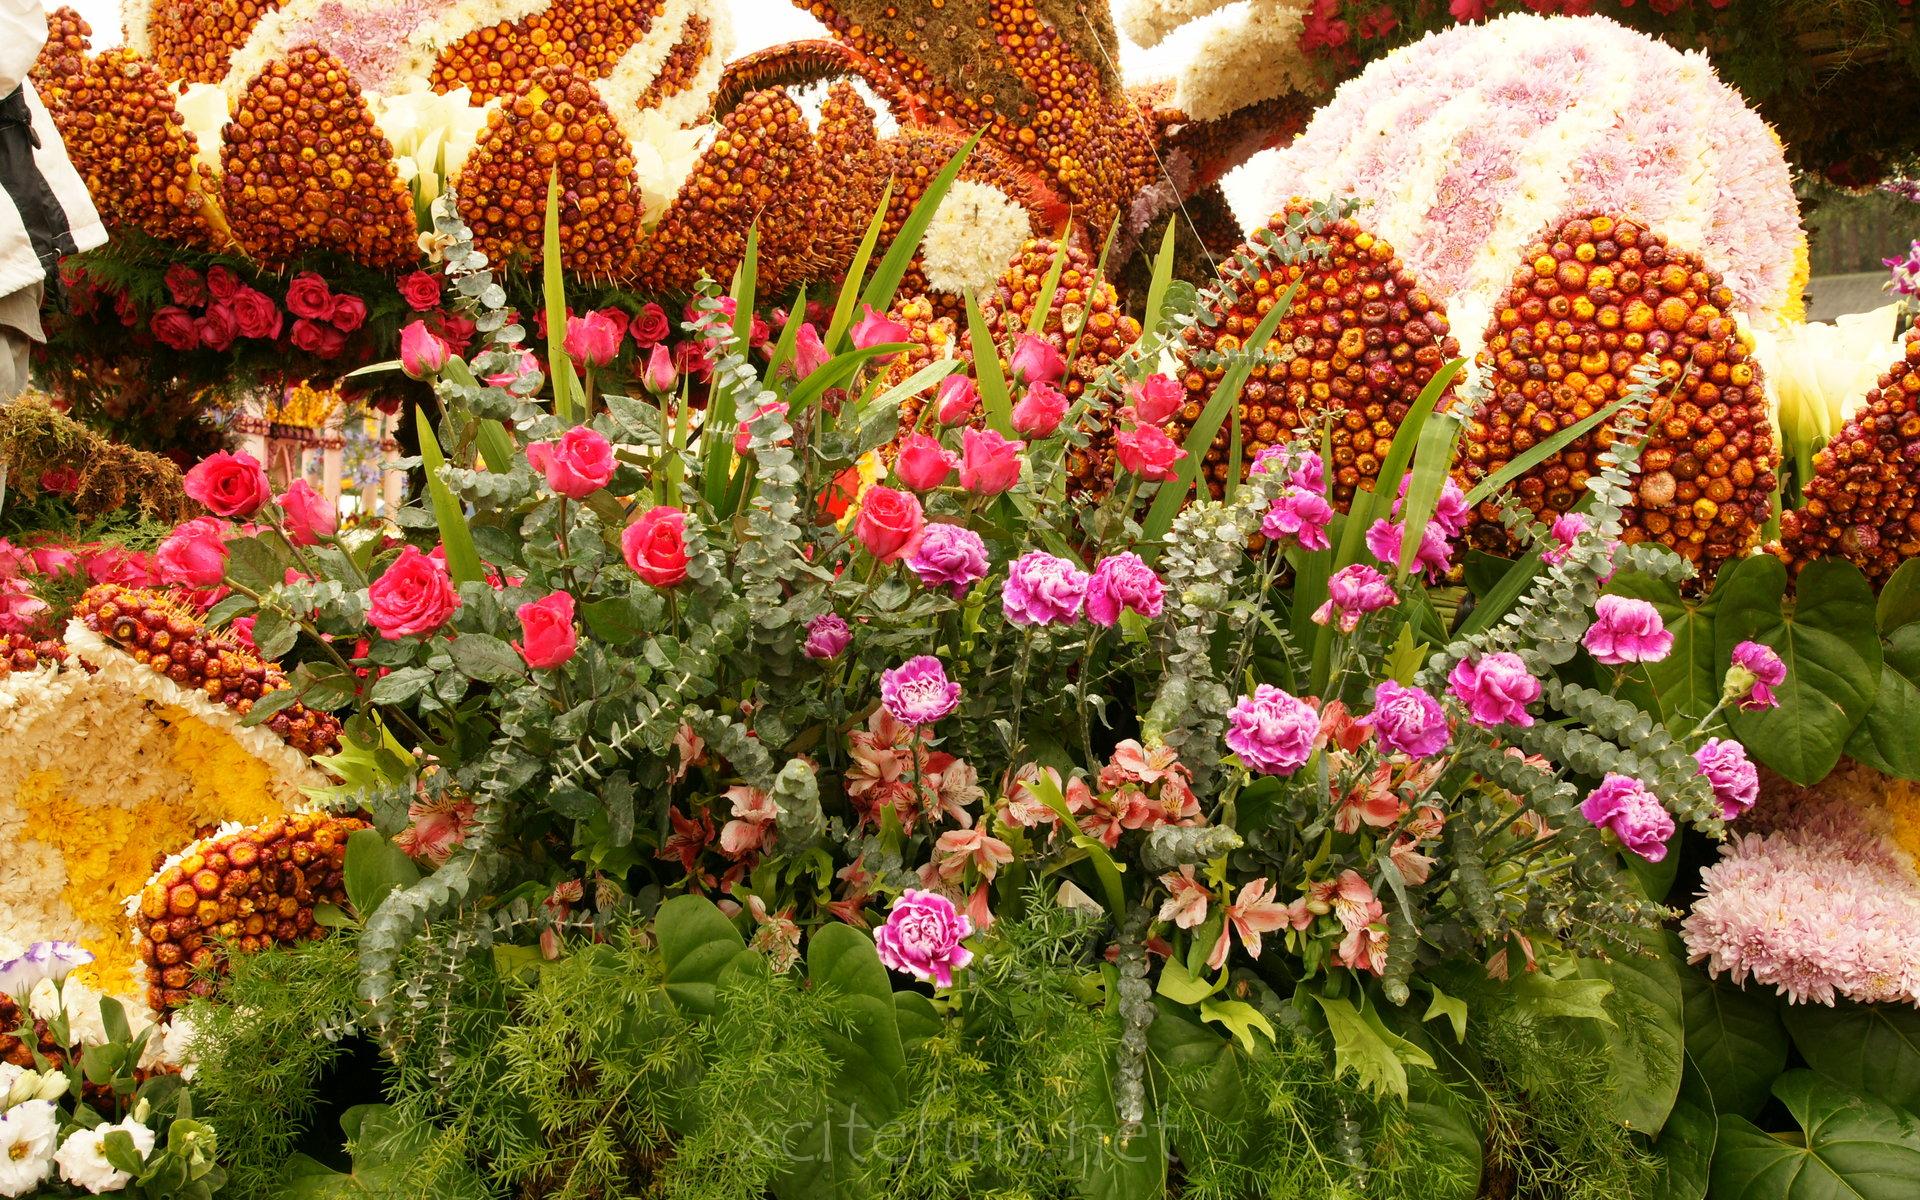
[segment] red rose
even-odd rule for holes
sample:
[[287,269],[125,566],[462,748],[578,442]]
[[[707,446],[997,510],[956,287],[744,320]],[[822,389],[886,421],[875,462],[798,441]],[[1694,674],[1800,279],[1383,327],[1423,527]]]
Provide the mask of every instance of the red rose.
[[464,355],[473,337],[476,327],[474,321],[460,314],[443,312],[434,315],[429,321],[429,326],[456,355]]
[[660,588],[673,587],[686,580],[688,557],[684,535],[686,514],[679,509],[662,505],[650,509],[623,531],[621,540],[624,557],[629,565],[643,581]]
[[336,357],[345,347],[346,335],[333,327],[304,317],[295,320],[290,341],[297,348],[324,358]]
[[316,320],[326,320],[331,310],[333,298],[330,289],[323,278],[314,272],[302,272],[295,275],[288,287],[285,304],[287,309],[296,316]]
[[912,494],[877,485],[869,488],[861,499],[859,514],[855,523],[855,532],[864,547],[881,562],[894,562],[912,554],[918,547],[924,532],[924,516],[919,500]]
[[420,269],[399,279],[398,288],[401,296],[413,311],[425,312],[434,308],[439,304],[442,294],[442,287],[438,276]]
[[619,342],[624,339],[632,319],[630,315],[622,309],[612,306],[598,310],[598,315],[612,325],[616,331],[615,339],[617,352]]
[[129,328],[136,326],[140,321],[139,307],[130,294],[125,292],[114,293],[114,303],[115,313],[123,325]]
[[204,305],[208,299],[205,280],[196,270],[184,264],[175,263],[167,268],[164,277],[165,287],[175,304],[188,307]]
[[655,303],[647,303],[632,318],[627,328],[635,344],[644,349],[650,348],[666,339],[670,332],[669,320],[662,307]]
[[695,341],[685,341],[675,347],[672,353],[673,361],[680,374],[688,376],[704,383],[711,381],[713,365],[702,346]]
[[208,291],[215,300],[230,300],[243,285],[237,275],[226,267],[217,265],[209,268],[206,278]]
[[268,340],[276,339],[283,330],[284,315],[272,299],[264,293],[250,287],[241,287],[232,297],[229,302],[240,336],[250,338]]
[[367,307],[364,301],[357,296],[342,294],[333,298],[327,317],[328,321],[338,330],[344,333],[350,333],[358,329],[364,324],[367,314]]
[[259,462],[249,454],[220,451],[209,456],[186,473],[182,488],[189,497],[201,503],[216,515],[226,517],[249,517],[271,498],[271,491],[266,475]]
[[368,623],[385,639],[391,640],[433,632],[445,624],[460,604],[446,568],[413,546],[406,546],[396,561],[369,587]]
[[901,441],[896,458],[895,472],[906,487],[916,492],[930,491],[942,485],[959,464],[958,456],[941,446],[938,441],[925,433],[915,432]]
[[285,518],[287,536],[295,545],[310,546],[335,532],[337,527],[337,514],[324,498],[303,479],[295,479],[288,491],[277,498]]
[[42,490],[58,495],[66,495],[77,491],[79,484],[79,475],[74,469],[67,467],[55,467],[43,471],[38,484]]
[[236,317],[230,304],[224,300],[211,306],[199,322],[198,331],[200,344],[211,350],[224,351],[231,346],[238,332]]
[[149,327],[155,338],[170,348],[180,351],[192,350],[199,345],[200,338],[197,320],[184,308],[170,305],[157,310],[149,323]]

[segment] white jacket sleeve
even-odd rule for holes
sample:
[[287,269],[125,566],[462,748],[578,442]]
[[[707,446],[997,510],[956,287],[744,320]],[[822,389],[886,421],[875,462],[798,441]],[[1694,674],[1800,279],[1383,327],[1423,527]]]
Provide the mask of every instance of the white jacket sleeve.
[[0,96],[10,94],[21,85],[48,38],[48,26],[42,0],[0,0]]

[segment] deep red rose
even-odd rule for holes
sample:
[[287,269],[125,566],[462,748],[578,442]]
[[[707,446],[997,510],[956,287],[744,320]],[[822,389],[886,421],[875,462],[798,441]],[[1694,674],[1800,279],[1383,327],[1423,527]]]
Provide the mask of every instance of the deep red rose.
[[212,351],[224,351],[230,347],[238,333],[237,320],[229,302],[221,301],[212,305],[198,323],[199,343]]
[[422,270],[410,273],[399,280],[398,289],[403,299],[414,311],[425,312],[434,308],[439,304],[442,294],[441,281],[433,274]]
[[611,306],[598,310],[598,315],[610,323],[616,331],[616,344],[625,337],[632,318],[625,310]]
[[334,296],[329,310],[327,319],[335,328],[344,333],[350,333],[358,329],[364,324],[367,314],[367,307],[364,301],[357,296],[343,294]]
[[475,322],[461,314],[441,311],[428,319],[429,328],[446,343],[454,354],[464,356],[475,332]]
[[200,338],[197,320],[186,309],[170,305],[157,310],[150,321],[149,327],[155,338],[172,349],[183,351],[194,349],[199,345]]
[[243,285],[237,275],[227,267],[217,265],[209,268],[206,278],[207,290],[215,300],[231,299]]
[[703,346],[693,341],[685,341],[675,347],[673,351],[674,364],[682,375],[689,376],[701,382],[711,382],[713,364],[707,355]]
[[264,293],[250,287],[241,287],[229,302],[241,337],[270,340],[280,336],[284,323],[284,315],[272,299]]
[[292,344],[297,348],[323,358],[336,357],[345,347],[347,335],[331,326],[302,317],[294,322],[291,337]]
[[114,306],[116,314],[124,326],[131,328],[139,324],[141,319],[138,306],[129,293],[123,292],[114,294]]
[[661,306],[655,303],[647,303],[632,318],[627,328],[635,343],[642,349],[648,349],[664,340],[670,333],[669,319]]
[[285,304],[288,311],[299,317],[315,320],[327,320],[332,307],[333,296],[325,280],[315,272],[302,272],[295,275],[288,287]]
[[184,264],[175,263],[169,266],[164,275],[164,285],[175,304],[190,307],[204,305],[208,297],[206,282],[199,272]]

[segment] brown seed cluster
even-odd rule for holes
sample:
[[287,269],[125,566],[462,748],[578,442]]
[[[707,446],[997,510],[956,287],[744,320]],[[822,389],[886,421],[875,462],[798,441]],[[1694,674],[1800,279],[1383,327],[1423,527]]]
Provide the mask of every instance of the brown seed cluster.
[[90,47],[91,27],[75,10],[67,6],[61,6],[47,13],[48,37],[28,74],[43,102],[51,111],[63,104],[69,81],[78,76]]
[[[1630,220],[1592,214],[1568,220],[1529,247],[1506,295],[1498,302],[1480,360],[1492,393],[1469,425],[1462,451],[1471,473],[1491,473],[1541,440],[1611,404],[1623,394],[1636,364],[1652,361],[1666,379],[1651,411],[1636,500],[1627,513],[1624,540],[1660,542],[1683,555],[1707,573],[1754,544],[1769,513],[1779,456],[1752,342],[1731,315],[1732,292],[1701,260]],[[1604,428],[1577,440],[1523,476],[1515,485],[1516,495],[1539,515],[1563,513],[1577,501],[1612,435]],[[1490,502],[1477,512],[1469,535],[1488,548],[1506,549],[1507,534]]]
[[123,49],[111,49],[92,59],[73,54],[62,60],[67,74],[44,98],[68,151],[108,225],[137,229],[174,244],[206,248],[216,245],[215,229],[224,224],[214,200],[202,186],[193,166],[194,144],[163,76],[153,64]]
[[[1186,330],[1180,352],[1187,403],[1169,426],[1173,438],[1182,441],[1204,410],[1226,370],[1207,356],[1239,353],[1273,305],[1298,281],[1293,300],[1262,351],[1276,361],[1253,366],[1238,402],[1243,475],[1261,449],[1288,441],[1298,429],[1329,418],[1332,459],[1330,486],[1336,505],[1343,508],[1360,486],[1371,487],[1401,422],[1436,371],[1458,352],[1443,309],[1396,257],[1391,245],[1347,216],[1303,236],[1308,246],[1326,251],[1285,264],[1274,259],[1248,269],[1229,264],[1221,273],[1235,298],[1232,304]],[[1221,495],[1229,467],[1233,421],[1223,421],[1204,462],[1204,476],[1213,495]],[[1268,231],[1285,236],[1288,218],[1309,212],[1309,205],[1296,199],[1269,220]]]
[[57,663],[66,661],[67,652],[59,640],[37,639],[25,633],[0,633],[0,679],[13,672],[29,672],[49,663]]
[[282,0],[131,0],[149,6],[148,30],[153,58],[169,78],[186,82],[219,83],[226,75],[232,55],[246,43],[258,21],[282,6]]
[[684,24],[680,38],[670,49],[666,58],[638,102],[638,107],[643,110],[657,107],[662,101],[685,92],[694,82],[712,49],[712,24],[703,16],[692,13]]
[[473,230],[475,244],[497,262],[517,257],[536,262],[541,258],[549,180],[557,169],[560,188],[560,243],[564,262],[617,275],[623,274],[642,235],[643,201],[635,185],[632,152],[592,83],[569,68],[560,66],[540,69],[526,85],[492,112],[487,126],[456,180],[461,213]]
[[702,155],[646,242],[638,272],[642,288],[682,292],[691,290],[703,274],[725,280],[743,259],[748,230],[759,224],[758,279],[762,292],[772,292],[810,275],[815,268],[821,202],[814,137],[800,108],[782,89],[754,92],[723,118],[713,143]]
[[134,921],[137,950],[148,969],[148,1004],[157,1013],[171,1011],[191,997],[209,995],[226,952],[254,953],[274,945],[321,939],[327,931],[313,919],[316,905],[345,903],[343,867],[349,835],[369,825],[359,818],[314,812],[280,818],[196,845],[176,863],[159,872],[142,891]]
[[1771,548],[1795,569],[1818,556],[1840,556],[1855,564],[1875,583],[1883,582],[1905,560],[1920,556],[1920,331],[1908,332],[1902,356],[1884,373],[1847,425],[1815,457],[1813,477],[1803,485],[1804,505],[1781,515],[1781,543]]
[[606,77],[624,54],[643,39],[664,8],[664,0],[553,0],[519,21],[503,22],[470,33],[445,48],[429,73],[432,88],[440,93],[468,87],[477,101],[484,102],[518,93],[552,67],[566,67],[588,82]]
[[872,111],[850,84],[844,81],[833,83],[822,105],[816,134],[818,175],[822,195],[819,257],[832,270],[844,270],[856,252],[882,192],[885,159]]
[[[286,676],[278,665],[263,661],[223,635],[209,633],[192,614],[160,593],[103,583],[87,590],[72,613],[93,631],[119,645],[136,660],[183,687],[197,691],[244,717],[261,697],[289,686]],[[295,749],[311,756],[337,752],[341,728],[337,719],[296,702],[272,714],[264,724]]]
[[236,238],[250,254],[270,264],[281,264],[317,250],[334,250],[372,267],[399,266],[417,259],[415,215],[410,194],[398,175],[391,147],[376,125],[361,92],[337,58],[314,46],[302,46],[267,67],[248,84],[223,132],[222,187]]

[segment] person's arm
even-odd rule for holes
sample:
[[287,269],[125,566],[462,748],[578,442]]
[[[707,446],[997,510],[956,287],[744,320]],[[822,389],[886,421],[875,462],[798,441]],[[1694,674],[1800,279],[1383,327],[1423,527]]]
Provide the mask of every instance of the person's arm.
[[48,38],[48,27],[42,0],[0,0],[0,96],[8,95],[20,87]]

